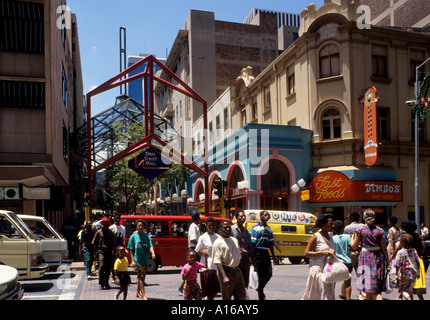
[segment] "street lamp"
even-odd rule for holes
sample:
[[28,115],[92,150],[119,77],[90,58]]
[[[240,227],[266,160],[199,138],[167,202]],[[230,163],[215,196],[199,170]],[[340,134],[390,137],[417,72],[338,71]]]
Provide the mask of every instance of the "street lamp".
[[[415,121],[414,125],[415,139],[415,198],[414,196],[415,202],[415,219],[419,232],[421,233],[420,223],[419,206],[419,199],[420,201],[419,194],[420,189],[419,178],[419,139],[418,132],[419,127],[418,120],[419,122],[418,116],[418,112],[415,112]],[[416,92],[416,103],[418,103],[419,93],[418,79],[419,77],[419,69],[425,65],[430,59],[429,57],[428,59],[418,66],[417,65],[415,74]]]

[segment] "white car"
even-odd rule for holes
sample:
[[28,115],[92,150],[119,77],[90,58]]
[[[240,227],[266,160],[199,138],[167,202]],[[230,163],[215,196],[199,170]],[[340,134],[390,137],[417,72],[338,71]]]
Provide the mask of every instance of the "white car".
[[68,247],[67,240],[43,217],[39,216],[27,215],[23,215],[19,214],[18,217],[22,219],[25,223],[32,231],[35,234],[39,237],[41,241],[42,253],[43,258],[48,265],[49,265],[49,269],[55,269],[64,264],[69,264],[71,260],[68,260]]
[[24,290],[21,285],[18,281],[18,273],[17,269],[9,266],[0,265],[0,300],[21,300],[24,294]]

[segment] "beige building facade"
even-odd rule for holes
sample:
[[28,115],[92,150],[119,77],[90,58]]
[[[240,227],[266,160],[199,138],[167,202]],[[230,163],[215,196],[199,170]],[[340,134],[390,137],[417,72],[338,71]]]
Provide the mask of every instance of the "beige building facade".
[[[232,130],[236,130],[248,123],[293,125],[312,130],[312,170],[305,179],[312,198],[307,202],[314,213],[333,212],[336,218],[343,220],[350,211],[374,208],[378,215],[378,224],[386,225],[386,218],[391,214],[401,219],[414,218],[414,144],[412,107],[405,102],[415,99],[415,66],[424,61],[430,56],[430,35],[423,32],[406,31],[396,28],[373,26],[369,29],[359,29],[356,21],[360,18],[357,1],[342,0],[337,3],[328,1],[318,9],[313,3],[301,12],[300,37],[250,82],[238,80],[234,89],[234,106],[232,110]],[[375,86],[378,95],[377,110],[378,160],[373,167],[366,166],[364,152],[364,108],[361,101],[364,90]],[[429,184],[430,178],[430,136],[428,122],[420,122],[420,188],[421,221],[430,222]],[[333,172],[331,184],[327,183],[324,197],[317,197],[315,192],[319,192],[317,182],[327,178]],[[352,193],[336,200],[334,195],[342,195],[346,188]],[[365,190],[363,195],[353,191],[361,187]],[[430,69],[430,64],[424,66],[422,71],[428,73]]]
[[[81,188],[82,174],[82,162],[79,150],[73,135],[76,129],[83,124],[84,115],[83,88],[76,16],[71,14],[63,0],[52,0],[26,1],[3,1],[1,8],[5,29],[0,40],[0,189],[0,208],[13,210],[17,213],[45,215],[58,226],[65,216],[77,209],[77,199],[81,197],[76,192]],[[13,194],[11,190],[19,192],[10,198],[6,193]]]

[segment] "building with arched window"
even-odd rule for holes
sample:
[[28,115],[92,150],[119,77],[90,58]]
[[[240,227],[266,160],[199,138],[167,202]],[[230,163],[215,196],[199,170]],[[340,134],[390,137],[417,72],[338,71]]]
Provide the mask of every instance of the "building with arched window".
[[[252,124],[247,124],[216,144],[210,151],[211,156],[209,166],[210,173],[209,177],[210,199],[205,198],[205,186],[203,178],[194,173],[191,178],[192,182],[191,187],[193,196],[192,203],[199,211],[204,212],[204,201],[210,201],[210,212],[205,215],[224,216],[223,211],[225,204],[220,197],[214,194],[214,188],[215,180],[220,179],[226,182],[224,190],[224,198],[228,200],[228,208],[225,212],[228,217],[236,210],[257,208],[296,211],[309,210],[311,209],[301,202],[298,194],[291,191],[291,187],[301,178],[306,178],[311,169],[311,131],[295,126]],[[203,158],[195,160],[198,165],[203,165]]]
[[[247,69],[248,82],[238,79],[232,101],[231,114],[232,129],[236,130],[248,124],[274,125],[311,130],[311,170],[299,172],[290,154],[283,153],[290,148],[270,149],[270,156],[262,160],[269,169],[264,175],[257,175],[247,194],[258,194],[258,201],[247,204],[251,207],[278,209],[305,208],[318,215],[325,212],[332,212],[336,219],[344,220],[349,212],[373,208],[377,214],[377,223],[385,227],[388,216],[394,215],[401,219],[414,219],[414,118],[411,107],[407,102],[415,99],[415,68],[430,56],[430,36],[425,29],[398,28],[371,25],[365,29],[359,24],[358,1],[342,0],[338,1],[327,1],[318,9],[313,3],[302,11],[299,38],[285,50],[265,69],[253,78],[251,70]],[[429,195],[430,135],[428,122],[420,122],[420,173],[421,180],[420,191],[421,221],[429,224],[430,199]],[[369,166],[365,163],[365,133],[369,127],[364,118],[366,109],[362,102],[363,91],[374,86],[378,95],[376,111],[377,117],[373,121],[378,139],[376,164]],[[310,200],[301,201],[293,196],[287,186],[295,183],[300,177],[305,180],[310,191]],[[428,74],[430,63],[419,70],[424,74]],[[295,139],[289,135],[285,142]],[[293,170],[300,173],[293,178]]]

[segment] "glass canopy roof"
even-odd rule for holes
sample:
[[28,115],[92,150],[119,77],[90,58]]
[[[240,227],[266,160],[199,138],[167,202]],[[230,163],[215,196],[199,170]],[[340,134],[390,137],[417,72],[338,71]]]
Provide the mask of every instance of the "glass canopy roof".
[[[145,111],[144,106],[127,96],[123,95],[118,97],[114,106],[98,114],[91,118],[91,122],[92,164],[92,168],[99,166],[115,155],[128,148],[130,140],[127,130],[131,124],[138,124],[145,125]],[[168,143],[177,150],[181,150],[181,142],[182,138],[178,132],[170,125],[169,121],[154,113],[154,133]],[[86,133],[87,133],[86,123],[79,128],[77,132],[83,157],[87,157]],[[112,138],[113,131],[118,124],[125,125],[119,133],[119,139],[114,142]],[[157,141],[152,141],[151,144],[161,149],[163,148]],[[142,135],[141,139],[145,138]]]

